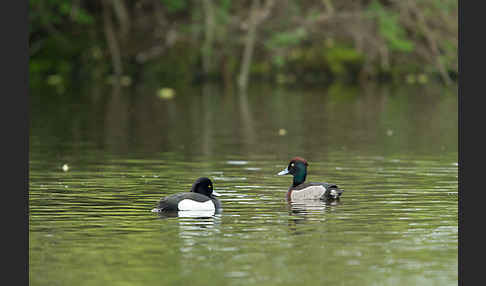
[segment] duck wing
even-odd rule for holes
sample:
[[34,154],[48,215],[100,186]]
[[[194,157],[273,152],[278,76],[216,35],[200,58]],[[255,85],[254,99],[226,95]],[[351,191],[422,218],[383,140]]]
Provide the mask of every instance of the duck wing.
[[295,187],[291,187],[291,197],[294,199],[313,199],[330,200],[337,199],[340,197],[344,190],[340,189],[337,185],[328,183],[304,183]]

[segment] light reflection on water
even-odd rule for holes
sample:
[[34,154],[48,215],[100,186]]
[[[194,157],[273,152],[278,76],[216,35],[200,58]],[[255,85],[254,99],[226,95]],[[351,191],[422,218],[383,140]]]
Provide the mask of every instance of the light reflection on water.
[[[74,119],[62,119],[61,109],[34,108],[31,135],[29,197],[29,271],[31,285],[138,285],[152,283],[167,285],[225,285],[319,285],[323,284],[354,285],[455,285],[457,281],[457,125],[453,115],[458,102],[449,96],[413,96],[413,92],[365,94],[343,101],[324,92],[267,91],[263,97],[258,90],[243,99],[228,95],[181,96],[168,103],[155,102],[148,96],[132,102],[132,125],[127,124],[126,114],[114,108],[98,113],[73,112]],[[210,176],[224,206],[219,214],[184,213],[165,217],[151,211],[161,197],[188,190],[196,177]],[[336,183],[345,190],[339,202],[287,202],[285,196],[292,179],[274,175],[288,164],[289,157],[299,154],[310,162],[308,180]],[[109,104],[130,105],[123,96]],[[201,105],[211,112],[193,116]],[[427,115],[427,121],[415,112],[418,107]],[[278,135],[279,128],[287,129],[287,136]],[[64,163],[70,164],[67,173],[61,168]],[[394,129],[392,137],[385,131]]]

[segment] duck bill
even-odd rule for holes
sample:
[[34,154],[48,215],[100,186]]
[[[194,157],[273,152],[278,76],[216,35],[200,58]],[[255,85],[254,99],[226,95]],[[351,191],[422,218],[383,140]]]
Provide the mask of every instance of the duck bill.
[[289,174],[289,172],[288,168],[287,168],[283,170],[278,173],[277,175],[282,176],[280,175],[285,175]]
[[218,197],[222,195],[220,194],[215,191],[214,192],[213,190],[212,195]]

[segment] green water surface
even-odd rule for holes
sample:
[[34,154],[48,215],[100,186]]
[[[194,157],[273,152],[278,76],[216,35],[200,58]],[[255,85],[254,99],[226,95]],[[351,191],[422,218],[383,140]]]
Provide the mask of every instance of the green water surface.
[[[166,100],[156,97],[156,88],[132,87],[118,91],[94,86],[85,90],[74,100],[46,92],[31,95],[31,111],[29,193],[29,285],[458,285],[458,194],[457,96],[455,90],[435,86],[371,87],[290,88],[267,86],[254,87],[245,94],[210,86],[177,91],[174,99]],[[189,190],[194,180],[201,176],[210,177],[223,205],[223,212],[209,217],[163,217],[150,211],[161,197]],[[321,202],[289,203],[284,198],[292,177],[276,175],[294,155],[304,157],[309,161],[308,181],[336,183],[345,190],[340,202],[331,204]],[[61,170],[64,163],[70,167],[68,171]]]

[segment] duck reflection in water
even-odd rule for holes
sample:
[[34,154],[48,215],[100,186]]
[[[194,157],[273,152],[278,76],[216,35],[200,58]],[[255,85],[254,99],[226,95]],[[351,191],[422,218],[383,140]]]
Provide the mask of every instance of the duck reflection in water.
[[288,202],[287,206],[289,215],[288,226],[291,231],[295,234],[303,234],[305,231],[305,229],[299,229],[298,225],[303,225],[313,221],[320,221],[325,220],[325,216],[322,216],[322,214],[332,212],[336,210],[336,208],[342,203],[338,200],[331,201],[313,200],[293,200]]
[[341,202],[337,200],[333,201],[311,200],[293,200],[288,202],[289,215],[294,215],[305,216],[319,214],[327,212],[332,212],[335,206],[341,205]]
[[200,218],[202,219],[207,218],[211,218],[221,213],[221,210],[198,210],[194,211],[190,210],[186,211],[157,211],[153,210],[153,212],[157,212],[158,213],[160,218],[170,218],[174,217],[189,218]]

